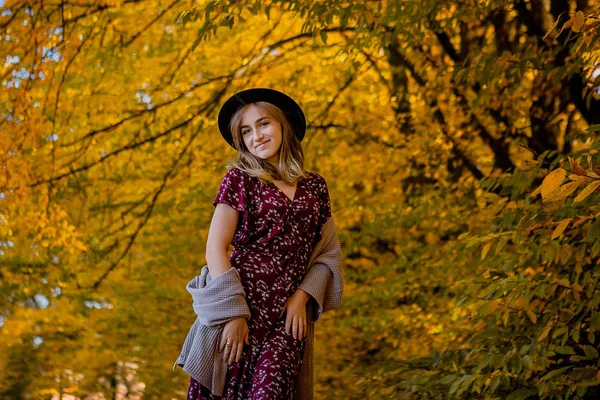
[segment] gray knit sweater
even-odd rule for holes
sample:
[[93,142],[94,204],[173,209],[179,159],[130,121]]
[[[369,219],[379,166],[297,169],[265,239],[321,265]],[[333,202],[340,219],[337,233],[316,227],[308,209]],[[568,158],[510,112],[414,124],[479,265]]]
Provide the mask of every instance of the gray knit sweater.
[[[238,271],[233,267],[212,281],[208,272],[208,267],[204,266],[200,274],[187,284],[187,289],[194,299],[194,309],[197,317],[186,338],[181,352],[173,367],[179,366],[201,384],[209,388],[214,395],[221,396],[224,390],[227,365],[218,349],[223,326],[229,320],[240,317],[250,319],[250,313],[245,298],[245,294]],[[343,274],[341,251],[335,222],[332,215],[321,229],[321,239],[315,246],[309,260],[309,269],[299,288],[310,294],[311,298],[307,304],[307,330],[305,346],[296,393],[294,400],[313,400],[314,373],[313,368],[314,324],[323,312],[340,307],[343,289]]]

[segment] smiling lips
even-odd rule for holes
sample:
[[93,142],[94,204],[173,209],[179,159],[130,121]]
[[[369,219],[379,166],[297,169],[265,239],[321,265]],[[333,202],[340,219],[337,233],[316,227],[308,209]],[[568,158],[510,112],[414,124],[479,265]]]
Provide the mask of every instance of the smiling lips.
[[255,147],[258,148],[256,149],[262,148],[265,144],[269,142],[268,140],[267,142],[265,142]]

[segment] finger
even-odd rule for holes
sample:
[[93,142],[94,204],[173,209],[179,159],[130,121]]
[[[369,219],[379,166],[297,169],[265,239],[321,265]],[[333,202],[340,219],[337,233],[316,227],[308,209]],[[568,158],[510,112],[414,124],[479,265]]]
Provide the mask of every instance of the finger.
[[297,337],[298,327],[298,322],[297,317],[294,317],[292,327],[292,331],[294,339],[298,338]]
[[237,347],[237,353],[235,359],[236,362],[239,362],[241,358],[243,350],[243,342],[240,342]]
[[232,343],[231,346],[229,346],[231,350],[230,351],[228,359],[228,364],[230,364],[234,361],[235,355],[235,350],[232,349],[235,349],[236,345],[235,343]]
[[299,324],[299,330],[298,339],[300,339],[304,337],[304,323],[303,319],[300,319]]
[[285,329],[286,333],[289,333],[290,329],[291,322],[291,318],[289,314],[286,315]]
[[[230,355],[232,348],[232,340],[231,338],[227,338],[225,342],[224,348],[224,352],[223,356],[224,360],[227,360]],[[226,344],[229,343],[229,345]]]
[[296,339],[300,339],[301,337],[302,321],[300,317],[297,317],[296,323],[297,329]]
[[237,348],[237,345],[234,346],[233,345],[230,354],[230,356],[228,360],[228,364],[230,364],[234,362],[235,360]]
[[283,315],[286,308],[286,304],[288,303],[285,303],[281,310],[279,318],[281,318],[282,314]]
[[244,340],[247,345],[249,345],[249,333],[247,332],[245,336],[245,339]]
[[307,321],[305,318],[304,323],[304,337],[306,337],[307,333]]
[[223,352],[225,349],[225,345],[227,341],[227,339],[223,337],[222,337],[220,342],[219,351],[219,352]]

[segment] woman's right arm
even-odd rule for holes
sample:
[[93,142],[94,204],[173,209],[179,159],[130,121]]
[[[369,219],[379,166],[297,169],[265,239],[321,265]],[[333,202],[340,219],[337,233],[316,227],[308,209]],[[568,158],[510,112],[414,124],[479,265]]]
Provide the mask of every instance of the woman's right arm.
[[[210,276],[213,280],[218,276],[227,271],[232,267],[227,254],[227,250],[233,239],[236,229],[239,216],[239,211],[224,203],[217,203],[210,227],[207,241],[206,258]],[[234,362],[239,362],[242,356],[244,343],[249,344],[249,331],[247,322],[245,318],[237,318],[225,323],[219,345],[219,352],[223,352],[223,359],[229,364]]]
[[215,209],[209,229],[205,256],[210,275],[213,280],[217,277],[230,269],[231,265],[227,252],[236,230],[239,216],[239,211],[224,203],[217,203]]

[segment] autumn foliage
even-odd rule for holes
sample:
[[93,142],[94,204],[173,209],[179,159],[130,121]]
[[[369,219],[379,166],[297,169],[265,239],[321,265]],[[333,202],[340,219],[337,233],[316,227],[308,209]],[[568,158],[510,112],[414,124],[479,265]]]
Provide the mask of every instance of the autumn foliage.
[[426,1],[190,0],[150,1],[128,0],[0,1],[0,163],[0,399],[103,398],[185,398],[188,376],[171,368],[194,317],[185,285],[204,264],[204,246],[213,209],[211,202],[233,152],[217,132],[216,113],[227,96],[242,88],[263,86],[281,89],[298,100],[306,112],[305,167],[326,177],[342,245],[347,281],[342,308],[324,316],[316,327],[316,398],[368,399],[596,399],[600,394],[600,4],[597,0]]

